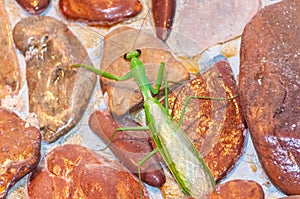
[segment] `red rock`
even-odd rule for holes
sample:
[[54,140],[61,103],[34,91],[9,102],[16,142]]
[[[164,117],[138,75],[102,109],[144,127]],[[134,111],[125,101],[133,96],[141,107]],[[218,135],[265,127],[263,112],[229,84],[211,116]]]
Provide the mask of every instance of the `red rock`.
[[[181,127],[189,137],[203,157],[214,177],[218,181],[225,177],[232,169],[242,154],[245,140],[246,128],[243,116],[240,109],[240,101],[238,97],[232,100],[218,100],[196,99],[192,99],[186,108]],[[207,71],[199,77],[192,80],[186,84],[173,91],[169,96],[169,104],[171,115],[177,123],[178,122],[186,99],[190,96],[203,96],[219,98],[228,98],[236,95],[238,90],[229,62],[224,60],[217,62]]]
[[[68,144],[55,148],[46,155],[44,162],[30,177],[28,185],[28,195],[30,199],[72,198],[96,199],[103,198],[111,199],[118,198],[131,198],[138,199],[140,196],[140,184],[137,178],[125,169],[123,165],[116,161],[111,161],[107,160],[101,156],[98,156],[83,146]],[[143,198],[148,199],[149,197],[146,189],[143,185],[142,190],[142,194]]]
[[139,0],[112,0],[108,1],[104,0],[92,0],[94,1],[88,0],[59,0],[59,7],[62,13],[67,19],[71,20],[84,22],[91,25],[110,26],[122,21],[126,20],[139,14],[142,8],[142,5]]
[[50,0],[16,0],[19,4],[22,7],[29,13],[34,15],[39,14],[40,14],[45,11],[48,7],[50,3]]
[[249,180],[232,180],[227,182],[219,184],[215,187],[215,191],[209,195],[208,194],[208,199],[259,199],[264,199],[264,193],[262,188],[257,182]]
[[285,0],[278,3],[266,7],[259,12],[246,26],[242,36],[240,63],[239,83],[242,109],[256,150],[260,161],[264,170],[273,184],[285,193],[289,195],[293,195],[300,194],[300,125],[299,121],[300,115],[300,97],[299,93],[300,89],[300,70],[299,47],[300,39],[299,35],[300,29],[300,0]]
[[40,159],[41,137],[39,130],[31,126],[27,126],[26,122],[21,119],[14,113],[0,107],[0,163],[1,167],[0,178],[0,198],[2,199],[6,198],[6,196],[10,188],[22,178],[36,168],[38,164]]

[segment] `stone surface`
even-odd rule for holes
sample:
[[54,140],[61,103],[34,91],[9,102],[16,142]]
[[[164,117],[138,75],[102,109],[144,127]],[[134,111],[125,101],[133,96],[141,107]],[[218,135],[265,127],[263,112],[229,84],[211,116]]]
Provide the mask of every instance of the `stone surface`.
[[199,53],[206,49],[215,45],[218,43],[232,39],[242,34],[244,27],[250,19],[254,16],[261,6],[260,0],[243,1],[237,0],[191,0],[187,1],[181,1],[177,4],[177,8],[172,31],[169,39],[175,47],[189,55],[194,55]]
[[5,109],[0,108],[0,163],[1,172],[0,173],[0,198],[5,199],[11,187],[16,183],[22,178],[33,170],[38,165],[40,158],[41,140],[41,136],[39,130],[29,125],[14,113]]
[[108,1],[102,0],[80,0],[82,1],[74,0],[59,0],[59,7],[63,15],[69,20],[84,22],[90,25],[110,26],[133,17],[139,14],[142,9],[142,5],[139,0],[112,0]]
[[[46,199],[59,198],[99,199],[104,198],[110,199],[121,198],[136,199],[140,198],[140,184],[137,178],[129,172],[123,165],[116,161],[110,161],[90,151],[86,148],[82,146],[71,144],[67,144],[55,148],[46,155],[44,162],[30,177],[28,185],[28,195],[30,199],[38,199],[42,198]],[[143,185],[142,190],[142,197],[148,199],[149,197],[147,191]]]
[[20,73],[20,68],[19,68],[17,56],[15,51],[13,42],[10,23],[4,6],[4,2],[0,0],[0,17],[1,15],[0,26],[2,27],[0,30],[0,42],[1,46],[0,51],[0,99],[3,99],[6,95],[11,94],[17,94],[21,86]]
[[[221,100],[197,99],[195,98],[191,100],[186,108],[181,127],[189,137],[203,157],[214,177],[218,181],[224,178],[233,168],[243,152],[246,132],[246,126],[240,108],[240,101],[238,97],[231,100]],[[209,70],[204,73],[199,77],[192,80],[183,86],[176,89],[169,96],[169,100],[170,114],[177,123],[180,118],[184,104],[189,96],[196,96],[212,98],[229,98],[237,95],[238,89],[229,62],[224,59],[213,64]]]
[[[132,29],[127,27],[123,27],[113,31],[105,37],[104,52],[101,65],[101,69],[111,73],[117,76],[125,75],[130,69],[130,62],[124,59],[123,55],[133,49],[141,49],[142,52],[140,58],[146,69],[147,76],[152,84],[155,85],[156,80],[160,63],[164,61],[166,69],[168,81],[182,82],[183,81],[189,79],[189,73],[181,63],[175,59],[171,53],[165,49],[164,44],[156,38],[146,33],[141,33],[136,41],[134,46],[131,46],[135,35],[137,35],[138,31],[137,29]],[[142,97],[137,84],[133,78],[126,81],[118,81],[110,80],[101,76],[100,81],[102,91],[108,93],[108,105],[112,113],[121,116],[129,112],[133,108],[142,102]],[[125,46],[122,50],[119,45]],[[177,84],[169,84],[171,87]]]
[[17,48],[21,51],[25,58],[26,62],[26,77],[28,86],[29,98],[29,111],[37,114],[41,131],[43,136],[43,140],[47,142],[53,142],[66,133],[79,122],[86,108],[96,82],[96,75],[82,68],[78,70],[70,68],[70,66],[77,63],[89,65],[93,65],[84,47],[81,43],[73,34],[64,23],[54,18],[46,16],[31,16],[21,19],[14,28],[13,37]]
[[300,116],[300,97],[299,93],[300,83],[300,50],[300,38],[299,34],[300,30],[300,0],[284,0],[282,2],[268,6],[261,10],[246,26],[242,36],[240,66],[239,83],[242,109],[249,128],[254,145],[263,168],[273,184],[282,191],[289,195],[300,195],[300,124],[299,120]]

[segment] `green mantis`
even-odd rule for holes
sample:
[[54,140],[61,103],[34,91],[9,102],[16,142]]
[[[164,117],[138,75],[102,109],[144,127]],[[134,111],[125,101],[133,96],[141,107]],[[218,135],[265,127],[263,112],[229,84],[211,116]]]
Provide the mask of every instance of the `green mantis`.
[[122,81],[134,78],[138,85],[144,100],[144,107],[146,118],[147,126],[157,147],[146,157],[139,163],[140,167],[149,157],[158,152],[160,153],[169,169],[185,195],[192,196],[198,198],[210,192],[214,189],[215,183],[214,179],[209,170],[206,164],[199,153],[186,135],[169,116],[166,109],[156,98],[152,97],[152,94],[156,95],[159,91],[164,77],[166,77],[164,63],[161,62],[154,89],[148,78],[143,64],[138,58],[141,53],[138,49],[125,54],[124,58],[130,61],[130,71],[125,75],[118,77],[114,75],[90,66],[78,64],[72,66],[76,68],[82,67],[104,77],[118,81]]

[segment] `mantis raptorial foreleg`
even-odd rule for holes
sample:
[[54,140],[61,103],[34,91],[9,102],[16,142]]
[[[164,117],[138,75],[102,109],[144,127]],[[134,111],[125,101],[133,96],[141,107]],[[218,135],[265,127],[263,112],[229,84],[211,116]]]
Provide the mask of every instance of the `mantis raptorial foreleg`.
[[141,168],[144,163],[155,154],[158,152],[159,152],[159,148],[156,148],[152,151],[146,156],[138,163],[138,177],[140,184],[140,196],[142,196],[142,187],[141,172]]
[[149,87],[151,91],[154,95],[158,94],[159,91],[162,83],[162,81],[164,77],[166,72],[165,71],[165,65],[162,61],[160,64],[160,65],[156,80],[155,89],[154,89],[151,84],[150,87]]

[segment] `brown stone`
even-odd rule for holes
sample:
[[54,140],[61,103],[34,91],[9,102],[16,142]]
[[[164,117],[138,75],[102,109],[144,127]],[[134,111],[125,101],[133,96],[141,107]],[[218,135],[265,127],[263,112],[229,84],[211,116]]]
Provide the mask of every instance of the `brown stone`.
[[79,0],[81,1],[75,0],[59,0],[59,7],[63,15],[69,20],[84,22],[90,25],[110,26],[122,21],[126,20],[139,14],[142,9],[142,5],[139,0],[112,0],[108,1],[104,0]]
[[[203,157],[214,177],[218,181],[225,177],[234,166],[242,154],[244,146],[246,129],[243,117],[240,110],[240,105],[239,98],[237,97],[230,100],[191,99],[191,100],[186,108],[181,127],[189,137]],[[177,89],[169,95],[169,101],[170,113],[176,122],[178,122],[182,112],[184,104],[189,96],[199,96],[209,98],[229,98],[237,95],[238,90],[229,62],[224,60],[216,62],[208,71],[183,86]]]
[[[137,29],[132,29],[127,27],[116,29],[105,37],[104,53],[101,65],[101,69],[113,74],[116,76],[120,76],[126,74],[130,69],[130,63],[122,57],[126,53],[133,49],[140,49],[142,53],[141,54],[140,59],[144,64],[148,78],[153,85],[155,85],[156,80],[160,63],[164,61],[166,69],[168,82],[169,81],[181,82],[189,79],[189,74],[185,67],[180,62],[175,59],[171,53],[166,50],[163,43],[151,35],[143,32],[139,34]],[[101,77],[100,82],[102,91],[108,93],[108,105],[112,113],[118,116],[126,114],[136,106],[142,102],[142,97],[137,84],[133,78],[126,81],[118,81],[110,80],[104,77]],[[132,47],[132,43],[137,35],[137,39]],[[175,84],[169,84],[170,87],[177,85]],[[123,45],[123,49],[119,47]]]
[[[140,185],[139,180],[117,161],[111,161],[107,160],[101,156],[98,156],[83,146],[68,144],[55,148],[46,155],[44,164],[41,164],[39,168],[31,176],[28,185],[28,195],[30,199],[38,199],[42,198],[46,199],[59,198],[69,198],[92,199],[96,199],[105,198],[109,199],[120,198],[136,199],[140,198]],[[143,185],[142,190],[142,197],[146,199],[149,198],[146,188]]]
[[262,188],[257,182],[250,180],[242,180],[236,179],[238,180],[233,180],[223,183],[217,185],[214,192],[210,194],[207,198],[210,199],[228,199],[232,198],[245,199],[264,199],[264,193]]
[[0,198],[5,199],[10,188],[22,178],[33,170],[38,164],[40,159],[41,137],[39,130],[34,127],[30,126],[24,121],[20,118],[14,113],[2,108],[0,108],[0,163],[1,167],[0,178]]
[[0,51],[0,99],[4,98],[6,95],[11,94],[17,94],[18,91],[21,86],[20,81],[20,69],[18,63],[18,59],[15,50],[12,38],[10,23],[5,9],[4,6],[4,1],[0,1],[0,17],[1,15],[0,26],[2,27],[0,30],[0,42],[1,46]]
[[50,3],[50,0],[16,0],[23,9],[25,9],[28,13],[36,15],[36,14],[40,14],[45,11],[48,7]]
[[54,18],[46,16],[32,16],[21,19],[14,28],[13,35],[14,40],[17,47],[23,54],[26,60],[26,73],[29,95],[29,111],[37,114],[44,142],[52,142],[68,132],[71,128],[75,126],[81,118],[87,106],[96,81],[96,75],[93,73],[82,68],[77,70],[70,68],[71,65],[81,63],[79,64],[93,65],[84,47],[68,28],[64,23]]
[[239,80],[242,109],[244,113],[251,135],[254,145],[263,168],[273,184],[288,195],[293,194],[300,194],[300,96],[300,53],[299,49],[300,45],[300,0],[284,0],[284,1],[268,6],[263,9],[249,22],[245,28],[242,36]]

